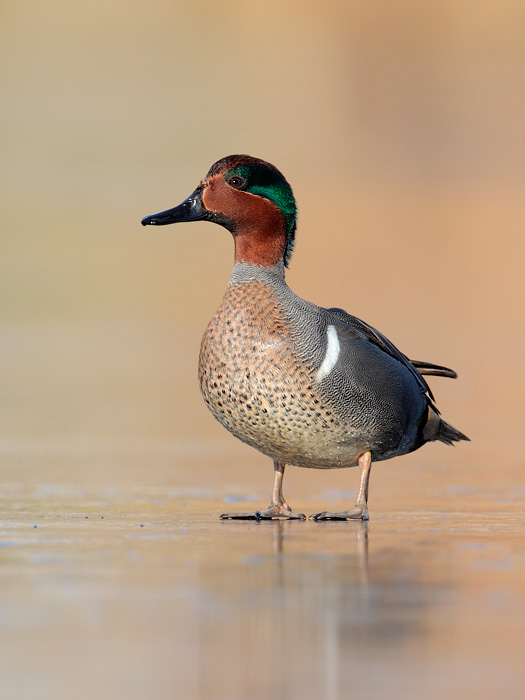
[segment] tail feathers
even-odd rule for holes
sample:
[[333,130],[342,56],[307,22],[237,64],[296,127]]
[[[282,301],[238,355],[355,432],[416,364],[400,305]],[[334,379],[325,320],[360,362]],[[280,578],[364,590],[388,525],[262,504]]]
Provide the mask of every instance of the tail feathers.
[[411,364],[418,370],[420,374],[425,375],[429,375],[446,377],[451,378],[457,378],[457,373],[453,370],[449,368],[431,363],[423,361],[414,360],[410,360]]
[[439,440],[449,445],[453,446],[454,442],[465,441],[470,441],[470,438],[449,424],[445,421],[441,419],[440,422],[437,435],[435,439]]
[[464,441],[470,441],[470,438],[442,419],[430,404],[429,404],[427,421],[423,431],[423,437],[425,441],[441,441],[446,444],[453,446],[454,442]]

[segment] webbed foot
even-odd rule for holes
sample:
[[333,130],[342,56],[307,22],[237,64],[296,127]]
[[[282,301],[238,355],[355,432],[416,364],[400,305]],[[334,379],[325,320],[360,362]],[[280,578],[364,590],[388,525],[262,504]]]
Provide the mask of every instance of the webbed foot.
[[369,520],[368,509],[365,507],[355,505],[354,508],[345,511],[333,513],[325,511],[310,515],[308,519],[318,521],[333,520],[337,521],[360,520]]
[[252,513],[223,514],[219,517],[224,520],[236,519],[243,520],[254,520],[258,521],[263,520],[305,520],[306,518],[305,514],[299,513],[293,513],[290,508],[278,505],[273,505],[265,510]]
[[282,481],[285,468],[285,464],[274,459],[274,484],[271,502],[269,507],[265,510],[252,513],[228,514],[222,514],[219,518],[227,520],[231,519],[248,520],[306,520],[306,516],[301,513],[293,513],[291,509],[284,499],[282,491]]

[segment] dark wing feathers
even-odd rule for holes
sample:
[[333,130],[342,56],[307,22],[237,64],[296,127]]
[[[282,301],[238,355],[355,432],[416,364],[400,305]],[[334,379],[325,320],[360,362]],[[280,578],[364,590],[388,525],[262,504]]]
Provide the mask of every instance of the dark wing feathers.
[[[342,322],[355,333],[372,343],[407,367],[421,388],[430,398],[434,403],[434,397],[430,388],[422,375],[425,374],[429,375],[444,376],[453,378],[457,376],[454,371],[444,367],[430,363],[419,361],[412,361],[397,349],[396,346],[383,335],[371,326],[341,309],[337,308],[329,308],[328,313]],[[436,406],[431,406],[437,411]]]
[[457,378],[457,373],[453,370],[449,368],[431,363],[423,361],[414,360],[410,360],[411,364],[418,370],[420,374],[426,375],[441,376],[451,378]]

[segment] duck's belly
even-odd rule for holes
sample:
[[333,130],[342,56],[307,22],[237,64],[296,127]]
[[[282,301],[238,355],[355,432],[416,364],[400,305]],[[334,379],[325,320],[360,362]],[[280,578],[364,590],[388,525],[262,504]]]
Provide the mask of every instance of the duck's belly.
[[253,281],[250,285],[251,308],[244,308],[241,300],[237,298],[235,287],[229,288],[221,306],[207,328],[202,340],[199,365],[200,388],[205,401],[215,418],[236,437],[267,455],[284,463],[305,467],[327,468],[356,466],[358,455],[370,448],[363,438],[353,434],[321,396],[311,368],[294,354],[286,322],[273,295],[263,283]]

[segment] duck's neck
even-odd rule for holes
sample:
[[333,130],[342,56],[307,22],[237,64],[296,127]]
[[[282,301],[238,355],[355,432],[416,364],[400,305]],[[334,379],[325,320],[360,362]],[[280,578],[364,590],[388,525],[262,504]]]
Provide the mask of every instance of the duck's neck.
[[258,280],[280,284],[285,284],[285,267],[282,259],[276,264],[269,267],[258,264],[253,264],[243,261],[235,261],[230,280],[230,284],[236,284]]
[[262,197],[250,196],[242,208],[237,210],[235,220],[235,227],[232,231],[235,245],[235,262],[242,262],[267,267],[274,267],[283,259],[286,247],[287,235],[287,223],[284,215],[274,203]]
[[282,261],[286,242],[286,234],[282,232],[268,234],[264,231],[254,230],[248,233],[234,234],[235,248],[235,263],[240,262],[267,267],[273,267]]
[[247,221],[239,223],[233,232],[233,236],[235,244],[235,262],[244,262],[254,265],[261,265],[265,267],[275,267],[283,258],[286,247],[286,222],[282,213],[277,207],[270,202],[261,199],[262,205],[254,198],[257,205],[256,217],[250,211],[250,217]]

